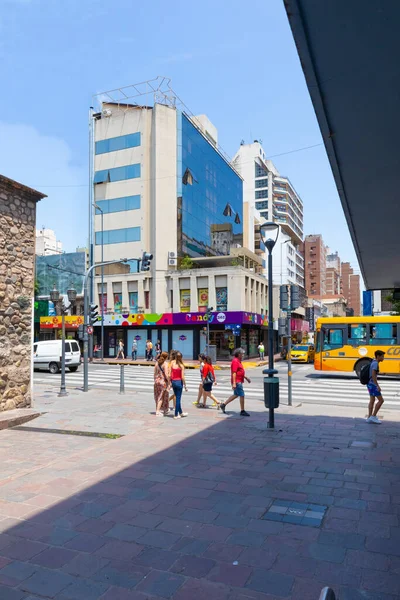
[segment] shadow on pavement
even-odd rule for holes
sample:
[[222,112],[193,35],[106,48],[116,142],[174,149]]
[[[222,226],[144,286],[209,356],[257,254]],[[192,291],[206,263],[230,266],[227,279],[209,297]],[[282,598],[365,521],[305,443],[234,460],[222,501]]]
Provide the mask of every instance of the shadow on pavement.
[[[0,485],[0,600],[76,599],[133,600],[172,598],[179,600],[231,600],[318,599],[322,587],[329,584],[341,600],[394,600],[400,595],[400,445],[397,422],[386,421],[380,426],[369,425],[357,418],[277,414],[278,430],[266,430],[266,413],[255,413],[250,419],[217,417],[210,411],[200,411],[185,420],[159,419],[145,415],[142,429],[115,441],[8,429],[0,434],[2,477]],[[266,511],[278,500],[284,505],[328,507],[321,527],[299,525],[295,515],[287,520],[279,511],[265,520]]]

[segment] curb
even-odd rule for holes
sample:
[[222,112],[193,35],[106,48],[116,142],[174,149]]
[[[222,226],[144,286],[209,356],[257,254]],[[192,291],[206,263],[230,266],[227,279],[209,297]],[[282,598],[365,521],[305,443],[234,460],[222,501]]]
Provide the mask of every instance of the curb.
[[[14,414],[5,416],[5,418],[1,417],[0,420],[0,430],[11,428],[24,424],[38,417],[43,413],[39,412],[32,412],[34,413],[20,415]],[[14,409],[17,411],[20,409]],[[13,411],[7,411],[10,412],[15,412]]]

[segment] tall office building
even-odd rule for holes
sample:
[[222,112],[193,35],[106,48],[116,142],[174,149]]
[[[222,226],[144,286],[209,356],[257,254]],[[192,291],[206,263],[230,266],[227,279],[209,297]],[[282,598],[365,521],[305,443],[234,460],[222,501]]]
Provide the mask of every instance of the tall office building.
[[[211,335],[219,357],[227,357],[235,345],[243,345],[247,354],[256,354],[259,341],[264,334],[263,325],[266,312],[267,283],[262,274],[262,258],[243,245],[243,183],[241,177],[219,147],[217,130],[205,115],[193,117],[169,87],[168,79],[162,78],[146,84],[148,89],[156,90],[150,102],[139,94],[136,86],[108,93],[109,101],[103,101],[100,109],[94,116],[94,201],[97,207],[94,218],[94,259],[99,263],[103,251],[105,261],[127,257],[131,261],[105,267],[105,285],[101,288],[100,269],[96,272],[94,296],[107,313],[104,321],[107,328],[105,346],[105,355],[113,356],[118,339],[123,339],[127,348],[136,338],[141,354],[146,339],[161,340],[163,348],[178,348],[190,359],[205,349],[205,327],[208,307],[213,307]],[[154,255],[149,272],[137,272],[138,260],[144,251]],[[227,327],[235,325],[234,334]],[[104,231],[101,229],[103,211]]]
[[36,255],[41,256],[45,256],[57,254],[62,254],[62,242],[57,240],[56,234],[53,230],[45,228],[41,229],[36,231],[36,242],[35,251]]
[[299,285],[304,289],[304,258],[300,248],[303,238],[303,204],[301,199],[288,178],[280,174],[271,160],[267,160],[265,152],[259,140],[249,144],[242,143],[234,158],[232,163],[243,179],[244,240],[246,245],[260,254],[265,254],[259,231],[262,223],[266,221],[273,221],[281,225],[281,233],[274,251],[274,270],[273,277],[274,285],[285,283],[291,283]]
[[306,235],[304,242],[305,278],[306,284],[306,288],[308,296],[317,296],[321,297],[326,295],[326,248],[321,234],[317,234],[315,235]]

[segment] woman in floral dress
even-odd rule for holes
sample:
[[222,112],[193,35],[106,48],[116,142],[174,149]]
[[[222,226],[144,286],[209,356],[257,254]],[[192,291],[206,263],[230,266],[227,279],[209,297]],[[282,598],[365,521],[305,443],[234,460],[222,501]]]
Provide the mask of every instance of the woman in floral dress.
[[154,371],[154,395],[156,407],[156,416],[159,417],[166,416],[169,411],[169,383],[167,365],[166,360],[168,356],[167,352],[162,352],[158,359],[157,359]]

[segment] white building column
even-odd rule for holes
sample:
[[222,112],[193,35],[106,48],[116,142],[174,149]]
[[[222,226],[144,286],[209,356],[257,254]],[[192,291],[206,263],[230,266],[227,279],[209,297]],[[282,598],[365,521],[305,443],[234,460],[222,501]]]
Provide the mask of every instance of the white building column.
[[139,279],[138,280],[138,307],[142,308],[145,313],[145,309],[144,287],[144,282],[143,278]]
[[107,301],[107,308],[108,308],[112,311],[114,311],[114,305],[113,286],[112,281],[108,280],[104,283],[104,287],[106,287]]
[[197,283],[197,279],[196,275],[191,274],[190,277],[190,312],[197,312],[198,310],[198,298]]
[[173,280],[172,286],[173,292],[173,306],[172,308],[174,313],[176,313],[180,312],[180,292],[179,281],[178,277],[174,277]]
[[216,310],[216,293],[215,280],[215,276],[213,275],[209,275],[208,280],[208,306],[213,308],[215,312]]
[[129,313],[129,303],[128,284],[125,278],[122,281],[122,306],[128,309],[127,313],[128,311]]

